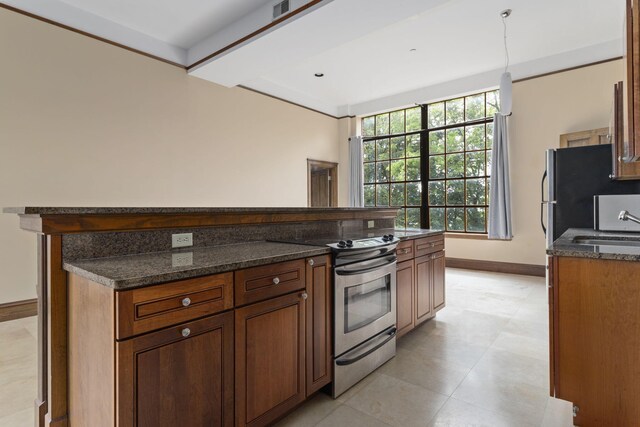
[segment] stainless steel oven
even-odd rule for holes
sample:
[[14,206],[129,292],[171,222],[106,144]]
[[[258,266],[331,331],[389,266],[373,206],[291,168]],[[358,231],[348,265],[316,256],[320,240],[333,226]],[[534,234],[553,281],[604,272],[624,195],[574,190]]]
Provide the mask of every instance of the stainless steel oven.
[[347,265],[335,268],[335,317],[334,321],[335,329],[335,354],[341,354],[374,336],[386,329],[395,325],[396,321],[396,256],[392,255]]
[[350,242],[347,248],[336,247],[334,254],[334,349],[335,353],[334,364],[333,396],[337,397],[395,355],[396,349],[396,250],[397,240],[391,236]]
[[396,249],[399,239],[390,234],[351,240],[331,238],[306,238],[292,241],[297,244],[326,245],[332,249],[334,274],[334,369],[332,392],[334,399],[394,356],[396,351]]

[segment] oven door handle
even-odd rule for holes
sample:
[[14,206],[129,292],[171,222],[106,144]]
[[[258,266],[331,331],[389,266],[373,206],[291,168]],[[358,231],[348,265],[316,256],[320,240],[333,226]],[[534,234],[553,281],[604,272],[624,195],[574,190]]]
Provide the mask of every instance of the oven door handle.
[[361,274],[373,271],[386,266],[391,265],[397,261],[397,257],[394,255],[381,258],[382,262],[377,261],[373,262],[369,261],[366,265],[363,263],[358,263],[364,268],[349,269],[349,266],[343,266],[335,268],[335,274],[340,276],[344,276]]
[[[379,349],[395,337],[397,331],[396,327],[391,327],[379,336],[373,339],[363,348],[357,348],[351,352],[346,354],[335,361],[336,365],[341,366],[350,365],[364,358]],[[353,358],[349,356],[353,354]]]

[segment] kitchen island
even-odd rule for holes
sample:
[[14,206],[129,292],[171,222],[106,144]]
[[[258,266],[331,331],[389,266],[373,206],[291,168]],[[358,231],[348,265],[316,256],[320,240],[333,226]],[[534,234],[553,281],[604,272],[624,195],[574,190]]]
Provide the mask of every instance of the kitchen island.
[[591,229],[568,229],[547,251],[549,259],[550,387],[551,396],[574,402],[574,424],[582,426],[619,425],[636,425],[640,416],[640,298],[640,236],[633,233],[616,233],[595,231]]
[[[38,233],[39,303],[39,387],[36,405],[38,425],[113,425],[159,425],[159,421],[198,425],[204,418],[219,425],[267,425],[332,380],[329,360],[331,356],[331,265],[328,247],[273,242],[321,235],[355,238],[393,232],[395,209],[335,208],[17,208],[4,211],[20,215],[21,228]],[[266,367],[250,364],[256,346],[271,354],[282,372],[272,372],[268,379],[259,373]],[[178,233],[193,233],[193,247],[171,249],[171,235]],[[442,235],[442,231],[417,230],[405,233],[401,239],[421,239]],[[147,397],[160,391],[175,398],[164,412],[160,403]],[[193,398],[194,390],[199,390],[208,399]],[[265,334],[278,329],[279,334]]]

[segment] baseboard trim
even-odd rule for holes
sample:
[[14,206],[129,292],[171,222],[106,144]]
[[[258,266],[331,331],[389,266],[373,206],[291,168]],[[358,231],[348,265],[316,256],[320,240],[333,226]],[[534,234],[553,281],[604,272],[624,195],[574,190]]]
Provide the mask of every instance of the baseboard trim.
[[0,304],[0,322],[19,319],[22,318],[37,315],[37,298]]
[[545,277],[546,273],[546,267],[542,265],[525,264],[480,260],[453,258],[445,257],[445,263],[446,267],[485,271],[532,276]]

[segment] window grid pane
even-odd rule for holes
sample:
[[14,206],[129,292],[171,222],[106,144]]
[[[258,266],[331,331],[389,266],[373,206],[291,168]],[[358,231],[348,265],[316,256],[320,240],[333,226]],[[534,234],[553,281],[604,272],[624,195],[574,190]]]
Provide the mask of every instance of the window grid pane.
[[372,207],[388,207],[398,208],[395,224],[398,228],[420,227],[423,209],[421,154],[422,106],[379,114],[363,118],[363,135],[365,139],[363,143],[364,192],[365,206]]
[[[400,228],[424,226],[453,232],[486,233],[489,198],[493,118],[499,104],[499,92],[495,90],[440,101],[415,107],[382,113],[362,118],[362,126],[364,139],[363,156],[365,206],[389,206],[398,208],[395,226]],[[427,169],[422,171],[423,163]]]
[[[452,232],[487,233],[487,216],[489,197],[492,140],[493,132],[493,117],[499,97],[497,90],[434,103],[427,105],[428,128],[426,132],[428,155],[427,193],[423,198],[428,210],[428,227],[439,227]],[[442,122],[436,120],[440,108],[442,108]],[[442,149],[438,142],[444,132]],[[460,114],[464,113],[464,120],[460,121]]]

